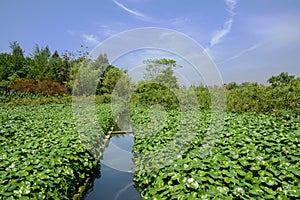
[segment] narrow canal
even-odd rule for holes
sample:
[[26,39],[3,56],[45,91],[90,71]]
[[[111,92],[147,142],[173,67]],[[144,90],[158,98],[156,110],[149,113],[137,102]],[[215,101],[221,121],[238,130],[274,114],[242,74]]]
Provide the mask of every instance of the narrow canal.
[[[101,178],[95,179],[93,187],[90,191],[85,198],[85,200],[138,200],[142,199],[140,193],[136,190],[134,186],[133,177],[134,167],[132,150],[134,139],[130,124],[129,115],[122,114],[118,121],[118,126],[117,130],[118,134],[111,134],[108,144],[103,153],[103,157],[100,162],[101,166]],[[121,134],[120,130],[125,131]]]

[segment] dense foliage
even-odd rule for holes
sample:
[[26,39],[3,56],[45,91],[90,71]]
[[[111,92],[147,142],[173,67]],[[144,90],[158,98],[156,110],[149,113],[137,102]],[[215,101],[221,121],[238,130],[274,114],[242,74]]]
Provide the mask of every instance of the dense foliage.
[[149,105],[153,105],[158,104],[166,107],[167,108],[176,109],[179,105],[179,103],[177,98],[175,94],[167,87],[163,85],[161,85],[156,82],[152,81],[149,81],[144,83],[140,83],[134,91],[133,95],[131,97],[131,102],[137,104],[146,106]]
[[[99,171],[99,166],[98,162],[83,144],[78,135],[73,117],[72,108],[70,104],[49,104],[45,105],[6,107],[0,107],[0,147],[1,151],[0,156],[0,199],[70,199],[87,178]],[[110,106],[108,105],[102,105],[97,107],[98,119],[102,125],[103,131],[98,130],[98,135],[103,136],[113,123]]]
[[20,93],[28,92],[34,94],[41,94],[45,96],[49,96],[61,94],[71,94],[75,83],[78,90],[75,94],[86,94],[91,95],[88,90],[91,90],[90,86],[97,88],[97,89],[94,93],[102,95],[108,93],[110,94],[119,78],[123,75],[123,71],[109,64],[106,54],[101,54],[94,60],[90,59],[85,49],[77,51],[76,53],[66,51],[60,55],[57,51],[51,52],[48,46],[41,48],[37,45],[32,53],[27,56],[24,55],[24,52],[21,47],[17,42],[12,42],[10,46],[13,52],[9,53],[0,53],[0,90],[8,92],[14,91]]
[[[268,86],[259,84],[255,82],[253,83],[245,82],[239,85],[234,82],[225,85],[225,91],[227,103],[227,111],[232,112],[240,113],[244,112],[265,113],[272,113],[277,115],[296,114],[300,114],[300,77],[296,78],[292,76],[288,76],[287,73],[282,73],[276,76],[272,76],[269,80],[270,85]],[[194,86],[190,88],[193,89],[198,98],[199,106],[203,108],[210,108],[211,104],[211,97],[209,92],[209,88],[202,86]],[[277,80],[286,80],[284,81],[272,81],[273,79]],[[283,77],[290,77],[287,79],[281,78]]]
[[[136,163],[135,180],[144,199],[263,199],[291,199],[300,197],[300,156],[299,152],[300,144],[300,130],[299,117],[279,117],[269,115],[244,113],[240,114],[228,114],[223,130],[212,138],[215,140],[209,153],[203,153],[203,143],[207,137],[210,124],[210,115],[208,111],[198,113],[199,117],[193,117],[180,119],[179,115],[183,115],[184,113],[174,110],[168,112],[164,118],[158,115],[153,117],[150,110],[144,107],[136,108],[131,110],[133,122],[135,126],[135,139],[133,152],[136,156],[135,165]],[[183,133],[182,140],[194,133],[185,127],[196,129],[195,136],[189,145],[182,147],[186,147],[181,155],[171,157],[169,161],[165,159],[169,155],[159,150],[177,140],[177,132]],[[174,146],[168,153],[175,151],[183,146]],[[195,128],[188,124],[195,124]],[[160,161],[163,165],[157,165]],[[151,128],[158,127],[158,129]]]
[[[269,86],[245,82],[239,85],[235,82],[226,84],[222,88],[214,86],[193,86],[186,88],[179,85],[173,71],[178,66],[174,60],[164,59],[153,59],[145,60],[146,68],[145,79],[134,84],[126,74],[126,70],[122,70],[109,64],[106,55],[101,55],[95,60],[88,59],[85,50],[75,54],[66,52],[60,55],[56,51],[52,54],[47,46],[41,49],[38,45],[30,56],[26,56],[17,41],[11,45],[12,53],[0,53],[0,186],[0,199],[70,199],[79,187],[99,166],[94,157],[100,159],[104,146],[102,142],[108,130],[113,124],[115,118],[130,101],[130,110],[135,132],[134,152],[136,165],[135,178],[138,188],[145,199],[293,199],[300,198],[300,123],[300,78],[283,73],[268,78]],[[211,110],[213,102],[222,104],[222,99],[211,93],[215,91],[225,91],[227,116],[222,130],[212,128]],[[101,127],[93,126],[100,121]],[[113,107],[106,103],[113,101]]]
[[[227,106],[229,111],[238,112],[247,112],[249,111],[259,113],[272,113],[282,115],[292,113],[296,114],[300,114],[300,78],[294,78],[293,76],[289,76],[285,73],[282,73],[277,76],[272,76],[268,81],[272,84],[269,86],[259,85],[256,83],[244,83],[239,86],[233,87],[229,83],[227,86]],[[274,79],[284,80],[286,81],[271,81]],[[287,79],[283,79],[287,76],[290,77]]]

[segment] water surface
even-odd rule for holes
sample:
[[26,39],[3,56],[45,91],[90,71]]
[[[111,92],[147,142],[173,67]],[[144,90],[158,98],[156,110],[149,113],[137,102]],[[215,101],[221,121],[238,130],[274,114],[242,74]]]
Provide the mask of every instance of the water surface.
[[138,200],[142,199],[138,191],[135,189],[133,179],[133,173],[134,169],[132,149],[134,139],[133,134],[117,134],[119,135],[112,134],[107,146],[103,154],[103,158],[101,161],[101,178],[95,179],[93,188],[91,192],[86,196],[85,200]]

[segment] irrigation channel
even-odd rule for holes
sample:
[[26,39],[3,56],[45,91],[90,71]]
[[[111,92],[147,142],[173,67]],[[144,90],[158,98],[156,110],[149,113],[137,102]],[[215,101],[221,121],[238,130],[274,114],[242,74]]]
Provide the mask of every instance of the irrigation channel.
[[101,166],[100,174],[101,174],[100,178],[95,179],[93,186],[88,193],[85,198],[85,200],[142,200],[140,193],[135,189],[133,179],[135,165],[134,167],[132,150],[134,139],[132,128],[130,122],[130,117],[128,112],[123,112],[120,116],[107,144],[107,145],[103,153],[103,157],[100,162]]

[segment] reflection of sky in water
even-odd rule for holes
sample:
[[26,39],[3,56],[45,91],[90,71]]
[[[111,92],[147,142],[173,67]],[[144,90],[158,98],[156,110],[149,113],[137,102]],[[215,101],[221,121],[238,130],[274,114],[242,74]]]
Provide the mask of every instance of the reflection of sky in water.
[[110,145],[114,145],[122,149],[123,150],[131,152],[132,150],[133,139],[133,134],[119,134],[117,135],[112,135],[114,136],[110,138],[109,146]]
[[101,165],[101,176],[100,178],[95,180],[93,189],[91,193],[84,199],[87,200],[124,200],[128,199],[133,200],[140,200],[142,199],[138,191],[135,190],[133,180],[133,173],[126,173],[115,170],[104,165]]
[[133,136],[129,134],[125,134],[127,135],[123,135],[115,136],[111,138],[107,148],[105,150],[103,154],[103,160],[101,160],[101,163],[107,166],[120,171],[125,172],[133,172],[134,168],[133,159],[133,154],[131,153],[132,149],[133,141]]
[[135,190],[133,180],[133,156],[131,152],[134,138],[132,134],[121,134],[117,135],[114,135],[110,138],[109,143],[105,150],[103,154],[103,160],[101,160],[101,177],[95,180],[93,190],[86,198],[86,200],[97,200],[101,199],[110,200],[120,200],[127,199],[136,200],[140,200],[141,198],[140,194]]

